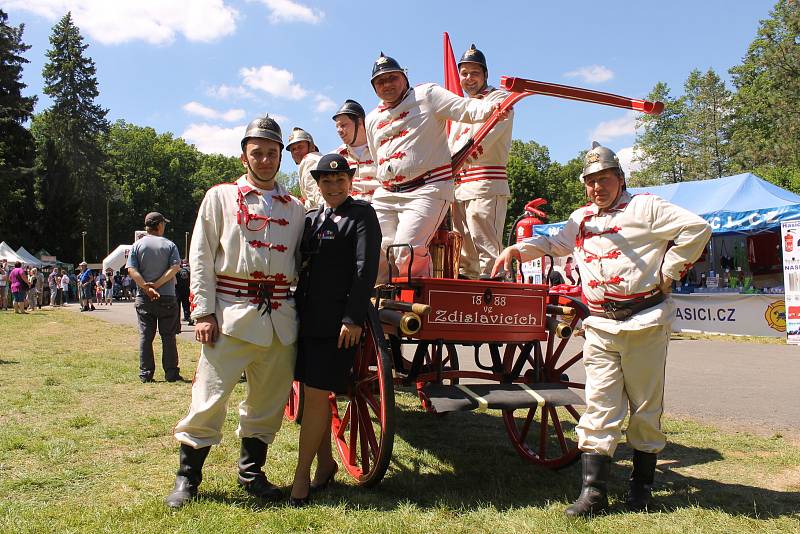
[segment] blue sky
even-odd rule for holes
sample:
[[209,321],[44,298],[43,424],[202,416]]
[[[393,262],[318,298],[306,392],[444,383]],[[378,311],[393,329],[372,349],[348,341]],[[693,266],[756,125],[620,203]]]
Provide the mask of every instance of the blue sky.
[[[457,58],[473,41],[487,56],[492,84],[505,75],[579,86],[643,99],[657,81],[666,81],[677,95],[690,70],[713,68],[727,80],[727,70],[741,60],[759,25],[774,5],[774,0],[614,1],[449,2],[408,0],[404,2],[287,0],[0,0],[12,24],[25,23],[24,41],[31,45],[24,77],[29,93],[39,94],[38,112],[50,105],[42,93],[41,73],[52,25],[70,9],[97,65],[101,105],[109,109],[108,117],[175,133],[207,152],[236,153],[246,121],[265,112],[278,117],[286,136],[294,125],[310,130],[322,151],[330,151],[340,143],[330,114],[345,98],[356,98],[368,111],[378,103],[368,80],[372,64],[381,51],[396,58],[408,70],[411,83],[442,82],[442,32],[449,31]],[[549,147],[554,160],[567,161],[596,139],[629,157],[634,138],[634,114],[620,109],[534,96],[517,104],[513,138],[536,141]],[[288,173],[296,168],[287,156],[281,168]]]

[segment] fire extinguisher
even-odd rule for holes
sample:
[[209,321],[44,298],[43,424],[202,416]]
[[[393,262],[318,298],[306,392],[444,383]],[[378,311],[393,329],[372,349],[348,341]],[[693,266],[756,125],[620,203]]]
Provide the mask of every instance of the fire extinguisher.
[[793,236],[791,232],[792,231],[787,231],[787,232],[784,238],[785,242],[785,251],[790,253],[793,249]]
[[[533,226],[543,224],[547,220],[547,216],[543,211],[538,208],[548,203],[540,197],[529,202],[524,206],[523,213],[515,221],[512,227],[512,232],[508,237],[508,246],[513,245],[512,241],[518,243],[534,235]],[[517,282],[524,283],[524,275],[520,266],[519,271],[514,277]]]

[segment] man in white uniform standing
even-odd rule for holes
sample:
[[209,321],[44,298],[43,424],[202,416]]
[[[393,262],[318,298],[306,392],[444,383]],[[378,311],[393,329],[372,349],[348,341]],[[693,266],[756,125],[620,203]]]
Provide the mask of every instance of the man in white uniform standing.
[[298,177],[300,189],[304,199],[306,209],[315,209],[323,203],[322,197],[316,182],[310,172],[315,169],[321,155],[311,135],[301,128],[295,127],[290,134],[286,146],[286,150],[290,152],[293,160],[298,166]]
[[355,169],[351,194],[352,198],[371,202],[374,192],[380,185],[376,178],[377,165],[370,155],[365,128],[365,112],[362,106],[355,100],[347,99],[332,117],[335,122],[336,130],[343,144],[332,152],[343,156],[348,162],[350,169]]
[[195,336],[202,345],[192,390],[190,413],[175,426],[174,435],[180,443],[180,464],[173,492],[166,499],[167,506],[178,508],[193,498],[202,479],[202,467],[211,446],[220,442],[229,397],[244,370],[247,376],[247,397],[240,405],[237,435],[241,440],[238,483],[250,494],[263,499],[281,498],[281,491],[269,482],[262,469],[266,461],[268,447],[280,427],[284,408],[293,376],[298,328],[296,311],[289,289],[296,276],[295,253],[304,229],[305,208],[275,180],[279,168],[283,146],[280,128],[272,118],[266,117],[250,122],[241,143],[243,165],[247,172],[234,183],[221,184],[210,189],[201,204],[193,232],[189,256],[191,272],[190,299],[191,318],[196,321]]
[[504,250],[497,260],[493,274],[510,265],[512,259],[528,261],[547,254],[554,256],[572,256],[580,269],[583,295],[592,314],[584,320],[585,338],[583,356],[586,373],[586,409],[577,426],[578,445],[582,453],[583,486],[580,496],[565,512],[570,517],[598,514],[608,508],[607,491],[610,463],[622,434],[622,425],[629,408],[631,413],[626,433],[627,443],[634,449],[633,468],[626,502],[630,510],[641,511],[648,506],[658,454],[667,443],[659,421],[663,411],[664,374],[673,307],[669,296],[672,282],[680,279],[700,256],[711,234],[711,228],[702,218],[651,194],[632,195],[626,191],[625,177],[614,151],[595,143],[586,156],[581,178],[591,203],[574,211],[560,232],[554,236],[537,236]]
[[[377,177],[381,185],[373,196],[373,207],[377,213],[383,235],[382,246],[384,251],[392,244],[408,244],[413,250],[412,276],[431,276],[431,266],[428,245],[446,213],[453,199],[453,181],[450,151],[447,143],[446,124],[448,120],[469,123],[485,122],[498,106],[485,100],[462,98],[435,84],[427,83],[411,88],[405,72],[396,60],[381,53],[373,66],[371,82],[381,104],[368,115],[366,121],[367,139],[372,157],[377,163]],[[395,265],[400,275],[406,274],[411,257],[409,249],[403,248],[396,251]],[[382,265],[378,280],[385,280],[388,274],[387,266]]]
[[[511,111],[508,119],[497,124],[479,144],[475,151],[455,177],[455,202],[453,206],[453,228],[463,236],[459,267],[461,277],[472,279],[489,279],[495,259],[502,249],[502,238],[510,193],[506,169],[512,138],[513,116]],[[485,100],[499,105],[509,95],[507,91],[497,89],[487,84],[488,68],[484,54],[473,45],[462,56],[458,65],[461,88],[469,98]],[[468,142],[483,124],[452,123],[449,140],[451,152],[455,154]]]

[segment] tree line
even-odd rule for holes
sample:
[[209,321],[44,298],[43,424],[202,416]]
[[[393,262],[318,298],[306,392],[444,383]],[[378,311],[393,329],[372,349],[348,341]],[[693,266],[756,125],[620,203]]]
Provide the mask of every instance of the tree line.
[[[24,25],[10,26],[6,12],[0,12],[0,239],[33,251],[43,248],[67,262],[80,261],[84,236],[87,261],[98,261],[119,243],[131,243],[133,230],[142,227],[145,212],[162,210],[171,221],[166,234],[183,249],[185,233],[191,231],[202,195],[212,185],[237,178],[243,170],[237,158],[205,154],[170,133],[157,133],[153,128],[105,119],[108,112],[95,102],[99,94],[95,65],[69,12],[53,27],[43,73],[45,94],[52,100],[49,108],[34,115],[36,96],[25,96],[21,78],[29,46],[23,42]],[[718,177],[741,172],[753,172],[780,186],[800,194],[800,8],[794,0],[779,0],[758,30],[741,63],[730,69],[732,89],[712,70],[693,70],[685,81],[682,95],[676,97],[665,82],[657,82],[647,99],[664,101],[666,110],[661,115],[638,118],[635,152],[641,169],[629,176],[629,185],[652,185]],[[586,199],[579,178],[584,152],[564,164],[551,160],[548,148],[533,141],[513,140],[507,167],[512,196],[508,207],[507,230],[529,200],[539,197],[547,199],[551,222],[563,220]]]

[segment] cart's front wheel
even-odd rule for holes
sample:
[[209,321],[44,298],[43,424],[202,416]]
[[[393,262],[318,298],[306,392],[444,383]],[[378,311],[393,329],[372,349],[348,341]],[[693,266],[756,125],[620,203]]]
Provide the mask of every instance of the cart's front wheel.
[[354,380],[350,390],[346,396],[331,396],[332,420],[332,434],[344,467],[359,485],[370,487],[379,483],[387,471],[391,457],[395,427],[395,406],[392,371],[392,357],[384,337],[383,330],[374,307],[370,304],[368,308],[368,315],[361,342],[356,352],[353,372]]

